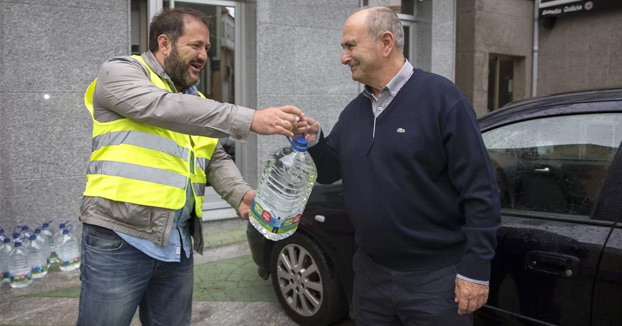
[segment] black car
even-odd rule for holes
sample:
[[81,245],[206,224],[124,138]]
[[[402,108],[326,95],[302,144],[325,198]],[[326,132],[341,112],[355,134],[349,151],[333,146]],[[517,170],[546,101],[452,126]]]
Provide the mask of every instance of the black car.
[[[498,233],[498,244],[492,266],[489,301],[474,314],[475,325],[622,325],[622,155],[619,150],[622,139],[622,89],[555,95],[516,102],[483,117],[479,121],[484,141],[497,174],[502,211],[502,225]],[[302,325],[326,325],[346,317],[351,303],[353,284],[352,256],[354,252],[353,229],[344,207],[341,184],[315,186],[296,233],[280,242],[267,241],[249,224],[247,235],[254,260],[259,267],[259,275],[266,280],[272,274],[272,283],[281,304],[291,318]]]

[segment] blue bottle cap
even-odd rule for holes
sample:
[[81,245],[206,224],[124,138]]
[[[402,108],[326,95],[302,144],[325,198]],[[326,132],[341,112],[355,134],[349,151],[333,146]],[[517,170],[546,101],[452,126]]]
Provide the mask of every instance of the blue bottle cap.
[[26,231],[30,229],[29,228],[27,225],[24,225],[21,227],[22,231]]
[[4,243],[9,243],[11,241],[10,238],[6,237],[4,237],[3,240]]
[[30,235],[29,239],[32,240],[36,240],[36,236],[37,235],[33,234],[31,235]]
[[293,142],[288,138],[290,141],[292,148],[297,151],[302,152],[307,151],[308,147],[308,143],[306,139],[303,137],[296,137]]
[[3,228],[1,226],[0,228],[0,234],[4,234],[5,232]]
[[68,234],[72,229],[74,227],[70,224],[64,229],[63,229],[62,233],[64,234]]
[[16,240],[14,246],[17,247],[21,247],[22,243],[20,242],[22,241]]

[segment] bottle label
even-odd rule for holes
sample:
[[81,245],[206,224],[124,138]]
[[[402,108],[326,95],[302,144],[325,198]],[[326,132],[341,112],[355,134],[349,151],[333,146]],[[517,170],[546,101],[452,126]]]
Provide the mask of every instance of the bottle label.
[[33,275],[41,274],[47,271],[48,269],[47,263],[44,265],[33,266],[32,271]]
[[284,218],[271,209],[265,208],[260,199],[256,197],[251,206],[250,215],[261,225],[267,230],[272,233],[280,234],[294,230],[297,228],[302,214],[298,214],[295,216]]
[[10,277],[10,283],[17,284],[21,283],[25,283],[31,280],[32,279],[32,275],[29,273],[24,273],[26,274],[12,275]]
[[79,257],[75,257],[75,258],[69,260],[65,260],[60,262],[60,266],[65,267],[69,266],[74,265],[80,262]]

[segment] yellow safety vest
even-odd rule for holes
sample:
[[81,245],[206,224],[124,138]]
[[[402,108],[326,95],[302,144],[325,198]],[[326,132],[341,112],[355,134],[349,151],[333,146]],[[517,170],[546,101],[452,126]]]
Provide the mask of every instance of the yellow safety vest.
[[[176,210],[182,208],[186,201],[186,187],[190,178],[195,201],[195,212],[198,217],[202,217],[202,207],[207,179],[205,171],[210,161],[218,140],[214,138],[198,136],[191,136],[124,118],[109,122],[98,122],[93,117],[93,96],[97,78],[88,87],[85,96],[85,104],[93,119],[92,152],[87,171],[87,182],[84,195],[147,206],[159,207]],[[134,56],[149,70],[151,82],[158,87],[172,92],[171,88],[144,61],[140,56]],[[194,168],[192,172],[191,165],[194,159]]]

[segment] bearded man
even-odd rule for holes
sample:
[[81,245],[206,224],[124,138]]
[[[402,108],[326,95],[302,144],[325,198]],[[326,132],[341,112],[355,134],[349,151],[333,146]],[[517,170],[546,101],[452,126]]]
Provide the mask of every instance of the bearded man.
[[81,208],[80,219],[83,223],[82,242],[81,288],[78,325],[129,325],[138,307],[141,323],[145,325],[190,325],[193,287],[193,249],[202,254],[203,247],[201,223],[202,205],[207,182],[246,220],[255,193],[242,178],[235,164],[218,143],[218,138],[228,137],[236,141],[244,141],[251,131],[261,134],[280,134],[291,137],[297,125],[295,114],[301,118],[302,112],[292,105],[256,110],[206,99],[196,88],[210,48],[208,20],[201,12],[183,8],[164,11],[153,18],[150,28],[149,51],[139,56],[115,57],[104,63],[96,79],[89,87],[85,95],[85,104],[93,119],[92,152],[87,170],[87,181]]

